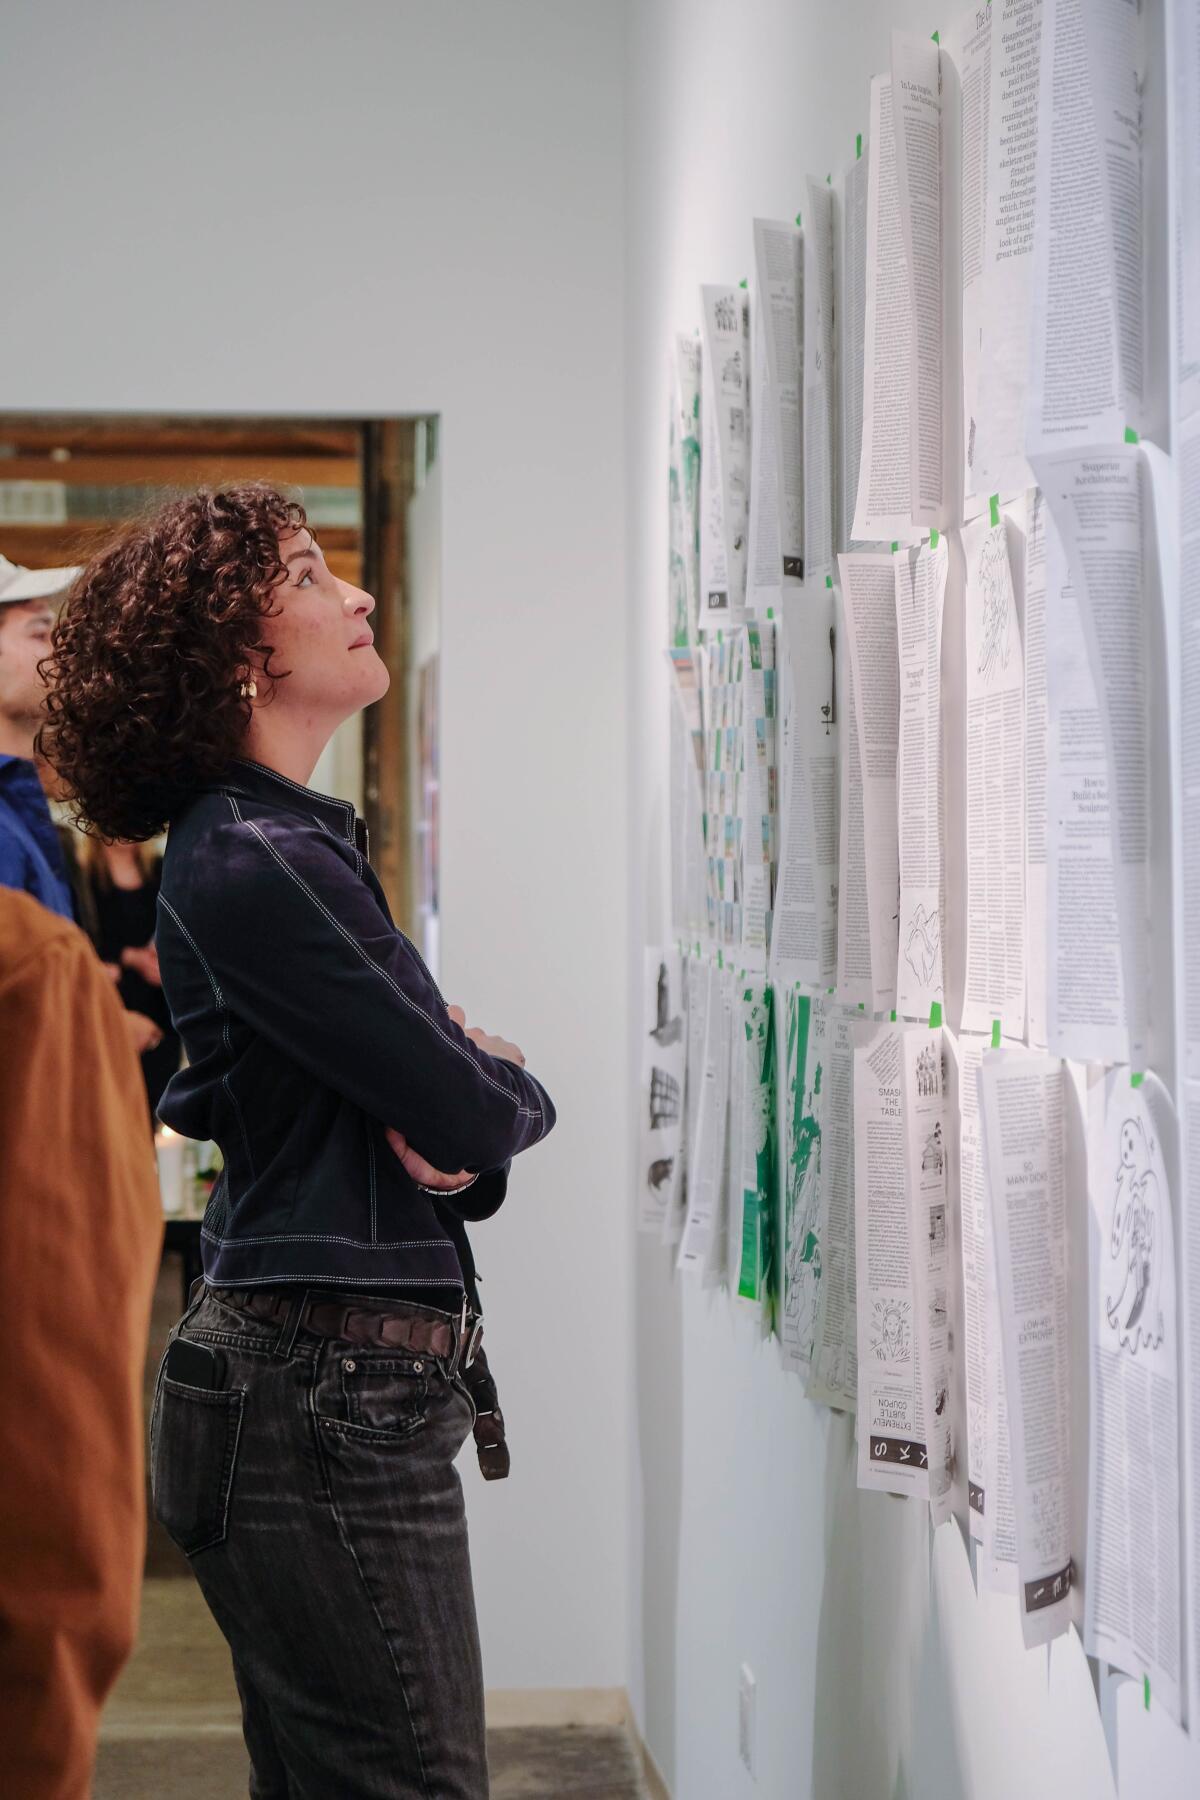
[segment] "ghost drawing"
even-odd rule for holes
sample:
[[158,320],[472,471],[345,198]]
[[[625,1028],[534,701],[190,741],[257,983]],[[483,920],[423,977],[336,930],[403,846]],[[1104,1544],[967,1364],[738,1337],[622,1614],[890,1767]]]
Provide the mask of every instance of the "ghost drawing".
[[927,914],[923,903],[918,903],[911,919],[905,950],[905,957],[922,987],[928,988],[932,980],[940,946],[940,930],[937,910]]
[[1120,1132],[1120,1154],[1110,1242],[1110,1256],[1124,1266],[1124,1280],[1118,1295],[1106,1302],[1107,1318],[1121,1345],[1135,1354],[1141,1344],[1153,1349],[1163,1342],[1164,1324],[1160,1295],[1164,1251],[1163,1232],[1168,1228],[1143,1122],[1137,1117],[1124,1119]]

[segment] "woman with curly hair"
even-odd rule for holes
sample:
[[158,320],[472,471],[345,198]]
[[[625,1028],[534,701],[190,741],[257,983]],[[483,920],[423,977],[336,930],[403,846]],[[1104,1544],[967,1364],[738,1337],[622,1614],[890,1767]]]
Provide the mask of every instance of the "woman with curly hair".
[[387,691],[390,674],[373,647],[370,596],[332,573],[298,503],[257,482],[175,499],[125,532],[81,571],[53,632],[43,753],[72,791],[82,828],[110,839],[145,840],[167,827],[156,936],[163,990],[188,1059],[159,1099],[159,1116],[180,1133],[218,1142],[225,1160],[202,1226],[204,1273],[161,1364],[150,1425],[154,1512],[190,1562],[233,1655],[255,1795],[479,1800],[488,1793],[481,1663],[457,1453],[473,1429],[485,1476],[508,1472],[502,1421],[482,1350],[476,1274],[464,1224],[498,1210],[513,1157],[552,1129],[555,1107],[513,1043],[466,1025],[390,915],[355,808],[306,785],[334,729]]

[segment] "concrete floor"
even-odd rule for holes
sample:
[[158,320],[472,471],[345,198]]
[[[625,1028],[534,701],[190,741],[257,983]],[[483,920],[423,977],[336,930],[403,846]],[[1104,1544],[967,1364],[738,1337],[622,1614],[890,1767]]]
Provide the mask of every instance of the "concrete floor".
[[[248,1763],[241,1735],[239,1706],[226,1647],[186,1567],[181,1577],[151,1576],[144,1586],[140,1643],[111,1697],[103,1725],[92,1800],[243,1800],[248,1791]],[[629,1739],[620,1727],[490,1728],[488,1742],[491,1800],[642,1800],[645,1794]]]
[[[209,1613],[187,1563],[150,1518],[139,1644],[110,1699],[103,1722],[92,1800],[243,1800],[248,1792],[248,1763],[241,1735],[239,1705],[226,1646]],[[488,1729],[490,1800],[645,1800],[646,1792],[629,1738],[617,1725]],[[168,1330],[182,1311],[178,1259],[167,1256],[156,1293],[147,1366],[147,1406]]]

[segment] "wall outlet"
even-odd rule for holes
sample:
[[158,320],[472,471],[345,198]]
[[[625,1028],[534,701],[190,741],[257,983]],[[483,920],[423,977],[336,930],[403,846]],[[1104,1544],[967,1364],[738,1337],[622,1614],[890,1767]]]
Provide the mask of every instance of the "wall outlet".
[[741,1759],[752,1777],[756,1777],[756,1680],[749,1666],[743,1662],[740,1669],[739,1688],[739,1748]]

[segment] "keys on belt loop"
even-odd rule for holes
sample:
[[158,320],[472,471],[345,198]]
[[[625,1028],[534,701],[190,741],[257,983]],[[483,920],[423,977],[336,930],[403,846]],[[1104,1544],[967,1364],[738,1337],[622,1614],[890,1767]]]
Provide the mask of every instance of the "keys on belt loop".
[[461,1360],[468,1313],[468,1297],[464,1288],[451,1357],[448,1366],[448,1373],[452,1379],[456,1373]]
[[[448,1372],[452,1378],[461,1367],[466,1368],[472,1365],[482,1329],[482,1315],[474,1315],[464,1288],[453,1351],[448,1367]],[[471,1321],[471,1332],[468,1340],[468,1325]]]

